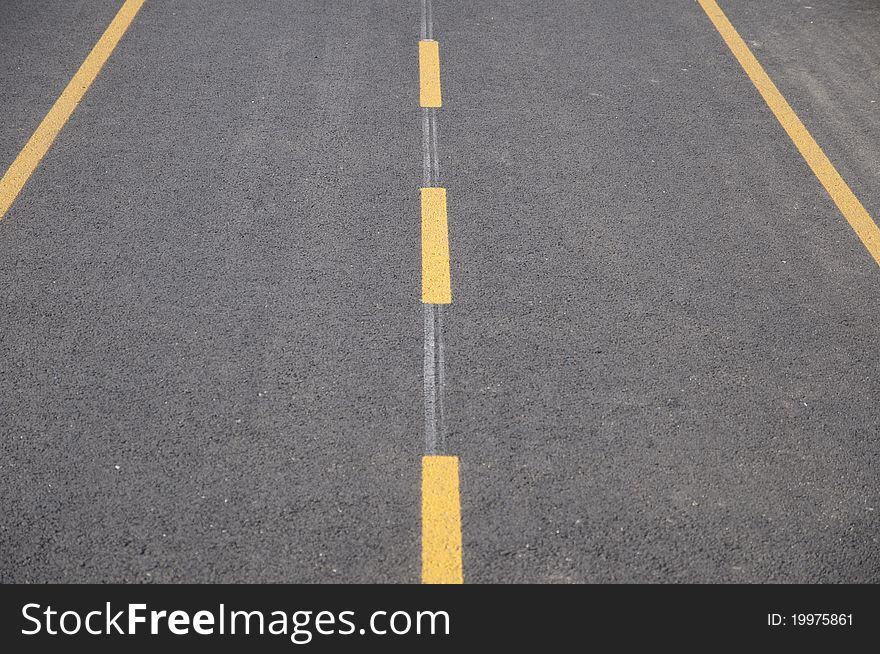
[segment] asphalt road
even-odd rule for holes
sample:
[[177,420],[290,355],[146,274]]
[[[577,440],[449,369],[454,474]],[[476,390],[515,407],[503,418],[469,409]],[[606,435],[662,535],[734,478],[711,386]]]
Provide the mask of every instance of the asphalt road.
[[[419,192],[423,182],[418,53],[420,2],[147,0],[0,226],[0,582],[90,581],[417,582],[420,577],[421,468],[425,431]],[[437,112],[442,187],[447,189],[453,303],[443,309],[443,417],[447,452],[459,460],[462,560],[465,582],[880,582],[880,268],[786,134],[699,4],[692,0],[638,1],[433,0],[433,38],[439,41],[444,105]],[[798,1],[719,0],[732,23],[872,217],[880,218],[880,5],[870,0]],[[0,174],[11,164],[123,2],[4,0],[0,10]]]

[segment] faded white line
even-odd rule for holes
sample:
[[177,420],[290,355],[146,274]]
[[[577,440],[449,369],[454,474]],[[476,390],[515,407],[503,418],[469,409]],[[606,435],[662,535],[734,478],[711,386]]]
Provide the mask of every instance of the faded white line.
[[425,446],[427,455],[437,453],[438,438],[437,415],[436,408],[437,404],[436,363],[435,315],[436,311],[436,305],[425,304],[424,309],[424,362],[423,367],[424,383]]
[[421,20],[421,31],[420,35],[421,39],[433,39],[433,34],[432,5],[431,0],[421,0],[422,13]]
[[422,108],[422,129],[423,169],[423,187],[432,187],[432,159],[430,134],[431,130],[431,122],[429,113],[432,109]]
[[437,317],[437,387],[436,391],[437,397],[437,408],[439,409],[438,432],[438,446],[442,452],[446,452],[447,440],[447,424],[445,408],[445,361],[444,330],[443,319],[445,308],[441,305],[436,305]]
[[433,155],[433,160],[434,186],[440,186],[440,173],[439,150],[438,142],[439,140],[439,128],[436,109],[430,109],[431,136],[431,151]]

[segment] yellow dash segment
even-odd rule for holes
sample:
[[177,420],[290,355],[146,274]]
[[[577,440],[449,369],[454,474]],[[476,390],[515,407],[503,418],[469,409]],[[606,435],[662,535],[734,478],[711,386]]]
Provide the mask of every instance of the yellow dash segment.
[[0,180],[0,221],[4,217],[26,183],[45,155],[83,97],[135,17],[145,0],[127,0],[120,9],[92,50],[9,168]]
[[442,107],[440,76],[439,42],[431,40],[420,40],[419,46],[420,90],[420,107]]
[[791,139],[805,160],[874,259],[880,266],[880,229],[800,120],[721,9],[715,0],[697,0],[748,76]]
[[434,187],[421,188],[422,238],[422,302],[428,304],[448,304],[452,302],[449,254],[446,194],[446,189]]
[[422,468],[422,584],[463,584],[458,458],[454,456],[424,456]]

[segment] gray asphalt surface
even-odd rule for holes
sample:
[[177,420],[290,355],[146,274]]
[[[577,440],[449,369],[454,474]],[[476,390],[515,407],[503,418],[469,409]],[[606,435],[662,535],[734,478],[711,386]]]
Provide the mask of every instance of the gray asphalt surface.
[[[419,2],[148,1],[0,227],[0,582],[140,581],[416,582],[419,578],[420,471],[423,437],[419,203],[421,156],[417,60]],[[460,457],[464,571],[467,582],[880,582],[878,543],[880,425],[879,268],[802,159],[699,6],[695,2],[434,0],[434,36],[441,44],[440,158],[447,190],[454,303],[445,313],[448,450]],[[871,215],[880,218],[880,6],[867,0],[814,3],[721,0],[721,6]],[[6,169],[121,4],[8,0],[0,5],[0,164]]]

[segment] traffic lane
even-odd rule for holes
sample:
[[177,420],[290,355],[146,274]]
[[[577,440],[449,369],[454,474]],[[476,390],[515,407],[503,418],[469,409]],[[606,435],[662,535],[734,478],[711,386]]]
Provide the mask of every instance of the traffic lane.
[[697,5],[690,3],[559,3],[550,8],[512,2],[464,4],[459,12],[435,10],[444,68],[443,153],[448,191],[455,305],[446,322],[447,400],[451,448],[461,454],[464,566],[469,581],[876,581],[877,379],[877,266],[811,173]]
[[880,56],[877,46],[877,35],[880,31],[880,4],[866,0],[854,0],[814,4],[793,2],[770,4],[749,1],[720,3],[723,9],[786,98],[876,222],[880,213],[880,193],[875,182],[880,176]]
[[413,102],[418,89],[412,59],[418,17],[387,4],[266,3],[259,12],[231,2],[148,3],[0,228],[0,273],[4,277],[2,352],[3,462],[2,577],[8,581],[415,581],[418,577],[418,488],[422,436],[418,231],[419,127]]
[[49,0],[5,0],[0,6],[0,96],[4,119],[0,125],[0,176],[7,169],[79,67],[122,4],[121,0],[76,0],[60,3]]

